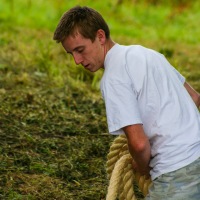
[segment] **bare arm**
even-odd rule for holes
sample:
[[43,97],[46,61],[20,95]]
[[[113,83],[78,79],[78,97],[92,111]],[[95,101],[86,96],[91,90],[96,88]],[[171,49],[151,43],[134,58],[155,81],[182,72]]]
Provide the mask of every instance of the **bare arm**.
[[146,176],[146,178],[149,178],[150,174],[149,176],[150,169],[149,164],[151,155],[150,144],[148,139],[144,132],[143,128],[141,124],[136,124],[138,125],[132,125],[124,127],[123,129],[127,137],[129,150],[132,156],[136,163],[136,170],[140,172],[141,174]]
[[196,91],[186,82],[185,81],[184,86],[192,98],[194,102],[199,109],[200,106],[200,94]]

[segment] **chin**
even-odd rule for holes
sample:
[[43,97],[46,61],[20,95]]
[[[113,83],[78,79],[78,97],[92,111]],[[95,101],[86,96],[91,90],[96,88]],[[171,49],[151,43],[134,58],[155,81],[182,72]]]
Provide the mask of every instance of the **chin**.
[[89,70],[92,72],[95,72],[104,67],[98,67],[94,69]]
[[89,69],[90,72],[94,72],[98,71],[98,69]]

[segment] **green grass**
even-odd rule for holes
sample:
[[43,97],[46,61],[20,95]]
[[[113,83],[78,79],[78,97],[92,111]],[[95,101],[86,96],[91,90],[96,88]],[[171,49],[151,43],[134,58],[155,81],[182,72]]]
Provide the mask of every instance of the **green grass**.
[[110,144],[115,137],[108,135],[104,105],[99,90],[99,82],[102,71],[95,74],[88,73],[80,66],[75,66],[72,58],[65,53],[61,46],[52,41],[53,32],[63,12],[72,6],[79,4],[91,6],[103,14],[108,22],[114,41],[124,44],[140,44],[152,48],[165,54],[171,63],[185,75],[189,83],[200,92],[200,73],[199,69],[200,61],[200,50],[199,46],[200,36],[198,2],[194,1],[193,5],[188,5],[180,11],[180,5],[164,4],[153,5],[145,2],[132,4],[126,1],[119,7],[115,6],[117,1],[90,1],[58,1],[51,0],[47,1],[17,0],[8,1],[2,0],[0,4],[0,115],[0,199],[7,200],[34,200],[38,199],[81,200],[105,199],[108,183],[105,170],[106,158]]

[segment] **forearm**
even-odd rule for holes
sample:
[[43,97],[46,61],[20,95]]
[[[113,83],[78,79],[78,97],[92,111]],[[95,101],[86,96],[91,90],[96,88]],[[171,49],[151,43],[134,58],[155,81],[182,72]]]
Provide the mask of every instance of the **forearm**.
[[149,164],[151,156],[150,151],[150,145],[147,144],[145,148],[144,149],[139,151],[134,149],[130,143],[129,145],[129,149],[130,153],[132,156],[137,165],[137,169],[142,175],[146,175],[148,178],[150,171],[150,169]]
[[123,129],[127,137],[129,150],[133,158],[136,163],[137,168],[136,170],[140,172],[142,174],[147,176],[148,178],[150,169],[149,164],[151,156],[151,150],[149,141],[143,130],[143,129],[142,125],[132,125],[130,126],[124,127]]
[[184,86],[190,95],[194,102],[199,109],[200,106],[200,94],[196,91],[186,82],[185,81]]
[[193,99],[198,109],[199,107],[200,109],[200,95],[199,93],[195,100]]

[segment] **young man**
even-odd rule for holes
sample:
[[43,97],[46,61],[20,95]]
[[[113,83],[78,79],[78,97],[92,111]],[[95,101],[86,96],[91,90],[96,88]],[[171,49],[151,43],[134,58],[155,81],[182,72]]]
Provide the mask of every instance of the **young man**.
[[125,133],[127,137],[130,152],[135,161],[134,168],[147,177],[151,176],[153,184],[146,199],[164,200],[169,199],[179,200],[180,199],[200,199],[200,115],[197,108],[200,104],[200,95],[186,82],[184,77],[170,65],[163,55],[157,52],[138,45],[125,46],[115,43],[111,38],[108,26],[100,14],[91,8],[77,6],[64,13],[54,33],[54,40],[61,42],[66,52],[72,55],[76,64],[80,64],[88,70],[94,72],[104,67],[104,74],[101,81],[101,91],[105,101],[108,126],[110,134],[120,134]]

